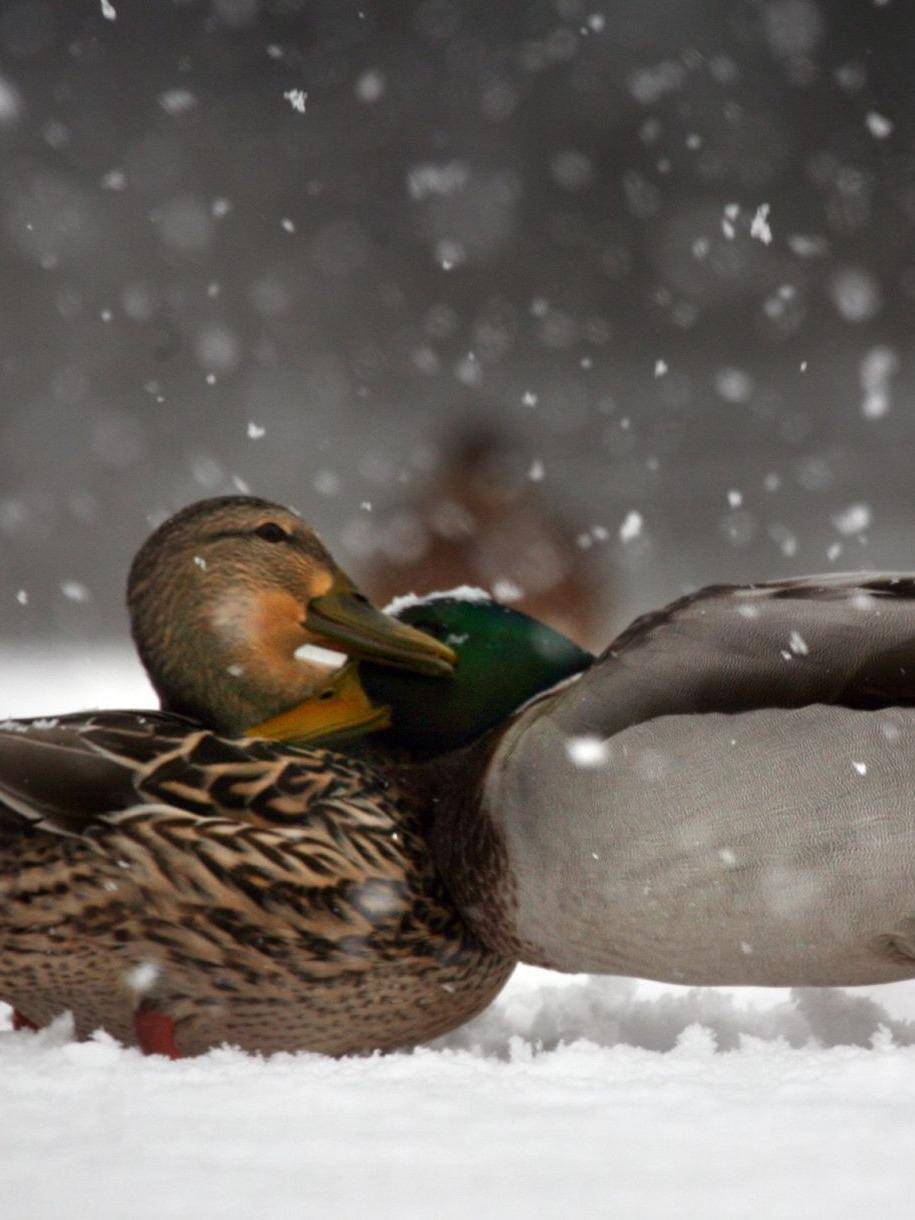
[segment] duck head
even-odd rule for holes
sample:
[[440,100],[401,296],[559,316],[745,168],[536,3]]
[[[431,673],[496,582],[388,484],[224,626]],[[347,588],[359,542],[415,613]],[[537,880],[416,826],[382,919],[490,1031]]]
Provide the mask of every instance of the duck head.
[[192,717],[223,733],[235,734],[313,696],[331,678],[335,667],[297,654],[307,644],[443,677],[452,671],[456,655],[448,646],[376,610],[358,591],[307,524],[294,511],[257,498],[237,496],[203,500],[184,509],[160,526],[139,550],[130,570],[127,598],[135,644],[164,709]]
[[458,656],[452,679],[443,683],[421,673],[399,672],[366,659],[347,666],[315,697],[273,719],[250,727],[250,735],[332,746],[368,732],[381,732],[376,744],[407,748],[416,758],[437,756],[467,745],[509,717],[527,700],[586,669],[593,661],[592,655],[555,630],[523,613],[485,597],[466,600],[446,595],[403,606],[395,612],[400,621],[452,648]]

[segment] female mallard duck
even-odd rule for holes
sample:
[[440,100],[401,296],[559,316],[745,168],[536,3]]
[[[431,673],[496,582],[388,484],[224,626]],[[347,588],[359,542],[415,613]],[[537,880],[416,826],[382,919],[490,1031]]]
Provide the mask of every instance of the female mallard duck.
[[[467,923],[495,953],[559,970],[619,973],[690,984],[853,985],[915,977],[915,577],[864,574],[802,579],[747,587],[711,587],[638,620],[581,676],[539,696],[476,743],[438,761],[433,849],[442,874]],[[418,695],[424,711],[423,732],[437,731],[437,705],[449,699],[448,685],[359,666],[384,687],[393,728],[409,745]],[[411,611],[413,623],[435,632],[435,603]]]
[[[295,656],[301,645],[323,645],[434,675],[450,674],[456,656],[449,647],[371,608],[296,514],[253,498],[228,498],[192,505],[158,529],[140,551],[131,570],[128,596],[135,641],[162,703],[162,713],[108,712],[6,724],[0,732],[0,995],[13,1003],[23,1023],[40,1024],[71,1008],[79,1036],[102,1026],[123,1041],[172,1054],[195,1053],[224,1040],[252,1050],[305,1049],[338,1053],[403,1046],[444,1032],[482,1008],[503,985],[514,963],[482,945],[458,916],[432,864],[426,838],[429,803],[422,785],[377,763],[241,737],[244,728],[310,696],[331,672]],[[348,720],[363,729],[380,718],[364,699],[345,699],[331,688],[333,706],[343,700]]]

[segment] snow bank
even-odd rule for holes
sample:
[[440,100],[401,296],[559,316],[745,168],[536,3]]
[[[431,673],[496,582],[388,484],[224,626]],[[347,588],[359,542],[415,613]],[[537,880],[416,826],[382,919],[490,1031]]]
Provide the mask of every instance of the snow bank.
[[[486,1016],[436,1046],[402,1054],[336,1061],[306,1054],[258,1059],[227,1048],[177,1064],[120,1048],[104,1036],[83,1044],[71,1043],[65,1021],[40,1034],[0,1032],[3,1114],[0,1216],[109,1220],[390,1216],[426,1218],[604,1216],[673,1217],[849,1217],[864,1214],[907,1215],[915,1087],[915,1050],[880,1031],[869,1048],[836,1044],[864,1036],[872,1017],[834,995],[824,1006],[801,1001],[745,1010],[735,999],[708,992],[643,997],[628,980],[578,981],[567,987],[520,978]],[[791,1046],[819,1027],[828,1046]],[[718,1053],[715,1039],[741,1048]],[[912,1028],[897,1030],[910,1044]]]

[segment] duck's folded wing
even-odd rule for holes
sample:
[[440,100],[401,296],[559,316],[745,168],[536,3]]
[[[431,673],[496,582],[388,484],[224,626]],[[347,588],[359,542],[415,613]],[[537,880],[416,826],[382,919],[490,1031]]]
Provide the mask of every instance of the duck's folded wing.
[[850,574],[808,578],[743,587],[715,585],[639,619],[616,640],[585,675],[551,703],[549,714],[559,716],[566,731],[610,736],[624,728],[665,714],[735,712],[771,707],[793,708],[818,703],[860,708],[915,705],[915,574]]
[[[78,901],[56,897],[44,911],[56,919],[100,889],[102,905],[117,890],[119,901],[175,927],[195,910],[245,944],[265,943],[264,912],[269,911],[271,945],[294,941],[304,952],[310,943],[316,956],[336,964],[340,942],[353,932],[368,935],[404,920],[405,901],[400,896],[404,859],[393,816],[372,807],[373,793],[360,797],[360,772],[335,773],[323,751],[299,751],[265,741],[228,739],[168,716],[127,713],[103,713],[0,726],[0,846],[7,849],[5,871],[0,867],[0,916],[8,899],[31,902],[31,893],[45,886],[49,868]],[[366,969],[372,955],[352,951],[347,968]],[[49,840],[68,841],[61,854],[44,852]],[[89,849],[91,866],[74,871],[83,849]]]
[[321,766],[287,748],[281,751],[268,742],[228,740],[176,717],[154,713],[107,712],[84,716],[66,716],[49,720],[9,723],[0,727],[0,833],[18,833],[29,826],[60,833],[81,834],[138,805],[161,804],[205,818],[227,817],[267,825],[289,825],[300,821]]

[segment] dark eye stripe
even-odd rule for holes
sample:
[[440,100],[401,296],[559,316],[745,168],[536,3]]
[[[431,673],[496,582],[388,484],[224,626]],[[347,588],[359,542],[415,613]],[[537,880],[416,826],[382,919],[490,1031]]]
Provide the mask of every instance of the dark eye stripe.
[[[284,533],[283,541],[298,551],[307,555],[317,562],[333,567],[333,562],[323,545],[316,538],[305,535]],[[206,542],[213,543],[228,539],[246,539],[250,541],[259,537],[257,529],[230,529],[214,531],[207,535]]]

